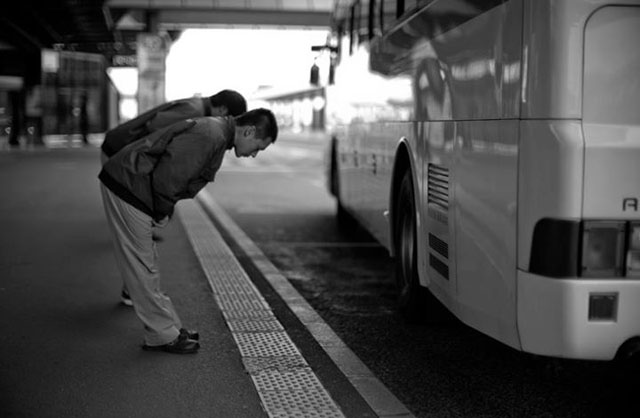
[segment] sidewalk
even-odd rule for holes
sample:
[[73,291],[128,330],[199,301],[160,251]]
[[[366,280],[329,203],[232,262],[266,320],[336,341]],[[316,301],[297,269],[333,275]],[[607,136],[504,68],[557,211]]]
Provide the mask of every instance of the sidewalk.
[[[59,141],[55,146],[12,149],[0,153],[0,355],[0,417],[219,417],[223,418],[262,417],[412,417],[409,411],[389,392],[335,334],[215,202],[202,193],[197,200],[180,201],[173,221],[160,234],[165,238],[159,245],[163,290],[170,294],[185,327],[200,331],[202,349],[193,356],[141,351],[142,326],[132,309],[119,304],[120,278],[116,267],[102,207],[97,177],[100,167],[97,143],[85,147],[75,142]],[[224,225],[224,234],[241,250],[243,261],[237,259],[209,217]],[[243,269],[248,261],[255,280],[261,281],[262,294]],[[287,328],[276,318],[275,309],[286,318]]]
[[172,222],[163,232],[165,239],[159,246],[164,289],[170,294],[185,325],[201,332],[202,348],[198,354],[183,356],[142,351],[142,327],[131,308],[119,305],[120,280],[114,261],[97,185],[99,155],[96,147],[0,153],[0,310],[0,416],[5,417],[257,417],[266,416],[257,393],[240,360],[238,349],[212,296],[211,291],[180,222]]

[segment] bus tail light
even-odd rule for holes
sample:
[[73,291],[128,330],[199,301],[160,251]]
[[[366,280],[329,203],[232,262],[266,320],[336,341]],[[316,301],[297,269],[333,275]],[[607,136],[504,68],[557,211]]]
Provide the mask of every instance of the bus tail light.
[[536,224],[533,235],[529,269],[531,273],[549,277],[562,278],[582,277],[589,278],[640,278],[640,221],[584,220],[567,220],[544,218]]
[[581,268],[581,276],[586,277],[611,277],[622,276],[623,272],[625,235],[625,222],[603,221],[585,221],[583,229],[583,238]]
[[629,231],[628,245],[627,260],[627,271],[626,269],[627,276],[640,277],[640,222],[634,222],[630,224]]

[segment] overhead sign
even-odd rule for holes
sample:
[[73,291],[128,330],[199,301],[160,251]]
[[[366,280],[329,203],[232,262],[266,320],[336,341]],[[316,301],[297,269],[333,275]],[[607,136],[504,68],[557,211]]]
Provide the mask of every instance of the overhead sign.
[[141,74],[153,74],[155,73],[164,75],[165,67],[166,50],[164,38],[159,35],[147,33],[140,33],[137,38],[137,45],[138,69]]
[[111,67],[137,67],[138,60],[136,55],[113,55],[111,59]]

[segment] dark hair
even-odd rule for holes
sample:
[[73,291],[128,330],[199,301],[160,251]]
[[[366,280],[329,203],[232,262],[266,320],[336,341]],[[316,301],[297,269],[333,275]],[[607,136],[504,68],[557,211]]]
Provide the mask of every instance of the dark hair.
[[270,110],[263,108],[256,108],[258,109],[253,109],[235,118],[238,126],[246,126],[251,125],[256,127],[256,137],[262,139],[270,137],[271,139],[271,143],[275,143],[278,133],[278,129],[276,120],[274,115]]
[[241,94],[236,91],[232,90],[222,90],[209,98],[210,102],[213,107],[224,106],[227,108],[229,115],[233,116],[237,116],[242,114],[247,111],[247,106],[246,102],[244,98]]

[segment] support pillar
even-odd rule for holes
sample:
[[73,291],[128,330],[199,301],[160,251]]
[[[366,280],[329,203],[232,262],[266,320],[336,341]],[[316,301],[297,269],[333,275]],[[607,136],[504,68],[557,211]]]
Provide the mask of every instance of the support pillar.
[[147,32],[138,34],[137,41],[138,85],[138,114],[142,113],[165,102],[165,76],[166,68],[165,63],[166,57],[169,47],[169,42],[168,38],[158,33],[157,15],[153,13],[147,13]]

